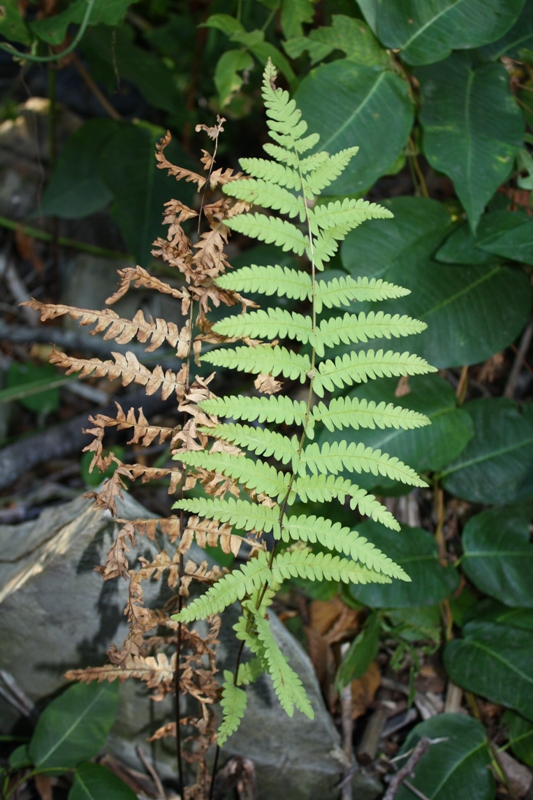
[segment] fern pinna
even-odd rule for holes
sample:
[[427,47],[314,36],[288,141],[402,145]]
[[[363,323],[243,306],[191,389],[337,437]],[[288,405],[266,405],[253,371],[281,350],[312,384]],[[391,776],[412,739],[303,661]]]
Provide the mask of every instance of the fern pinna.
[[[201,360],[214,366],[257,374],[256,388],[269,396],[207,398],[198,405],[212,419],[199,430],[216,441],[210,449],[194,450],[175,456],[186,466],[231,478],[243,490],[238,498],[213,497],[179,500],[175,507],[204,519],[227,523],[239,530],[274,534],[275,545],[271,552],[260,550],[245,565],[224,576],[173,618],[188,623],[219,613],[239,600],[243,611],[234,630],[252,658],[236,665],[235,673],[226,672],[222,698],[223,720],[218,733],[219,746],[236,730],[247,706],[244,686],[267,671],[284,710],[291,716],[295,708],[312,718],[313,712],[300,680],[279,649],[268,621],[267,608],[284,580],[294,577],[364,583],[409,579],[403,569],[356,532],[323,516],[290,514],[293,501],[339,501],[395,530],[400,526],[379,500],[339,473],[373,472],[415,487],[427,485],[410,467],[378,450],[344,441],[320,445],[313,441],[317,425],[332,429],[371,427],[415,428],[430,422],[425,416],[393,405],[348,398],[322,400],[329,391],[383,376],[408,376],[434,371],[426,361],[414,355],[381,349],[352,350],[347,354],[328,359],[328,351],[337,345],[411,335],[425,330],[425,324],[406,316],[375,312],[356,314],[342,310],[354,301],[376,301],[403,296],[407,291],[382,280],[318,277],[349,231],[367,220],[393,216],[384,208],[358,198],[317,204],[317,196],[340,175],[359,148],[353,146],[333,155],[313,151],[320,137],[307,133],[307,125],[287,92],[275,86],[276,70],[269,61],[264,73],[263,94],[271,140],[263,147],[271,159],[245,158],[239,162],[247,176],[227,183],[222,189],[229,197],[278,213],[244,212],[224,221],[230,229],[302,257],[302,269],[251,265],[217,277],[216,285],[229,292],[252,292],[310,302],[309,313],[297,313],[277,306],[230,316],[213,326],[213,332],[232,341],[245,339],[245,345],[219,347],[203,355]],[[278,375],[307,385],[307,400],[293,400],[282,394]],[[297,430],[292,436],[276,430],[282,423]],[[321,317],[325,309],[342,309],[333,316]],[[317,542],[322,547],[317,553],[310,546]],[[294,347],[299,343],[304,346],[299,354]]]

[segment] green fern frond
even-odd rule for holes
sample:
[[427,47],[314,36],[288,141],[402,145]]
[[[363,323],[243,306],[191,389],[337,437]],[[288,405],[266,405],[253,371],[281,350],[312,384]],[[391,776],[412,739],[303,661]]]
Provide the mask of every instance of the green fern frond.
[[220,288],[240,292],[259,292],[266,295],[272,295],[285,296],[291,299],[303,300],[310,299],[312,291],[312,283],[310,275],[304,272],[277,265],[273,266],[262,266],[252,265],[237,270],[230,274],[226,274],[218,278],[215,282]]
[[218,498],[200,498],[182,499],[173,504],[173,509],[180,509],[204,518],[216,520],[222,523],[228,523],[241,530],[247,531],[270,532],[279,530],[279,523],[280,511],[279,506],[270,507],[245,500],[238,500],[234,498],[225,499]]
[[290,474],[279,472],[273,467],[259,460],[255,461],[242,455],[231,455],[225,452],[188,451],[176,454],[173,458],[187,465],[201,468],[234,478],[247,487],[281,500],[285,496],[290,480]]
[[358,509],[360,513],[367,516],[393,530],[400,530],[400,526],[395,518],[372,494],[341,476],[318,474],[298,476],[293,483],[292,490],[304,502],[310,501],[322,503],[337,499],[343,504],[346,497],[350,498],[349,507],[353,510]]
[[244,715],[247,704],[247,696],[245,691],[237,687],[233,681],[233,674],[229,671],[225,669],[224,674],[225,680],[222,687],[222,696],[220,702],[221,707],[223,711],[223,718],[217,734],[217,742],[218,746],[222,747],[230,736],[237,730]]
[[333,155],[330,155],[324,152],[320,153],[321,158],[311,162],[312,156],[305,160],[307,163],[301,162],[301,168],[303,173],[308,173],[305,178],[305,182],[310,191],[315,195],[319,195],[323,189],[332,183],[336,178],[340,176],[352,158],[357,154],[359,147],[355,146],[340,151]]
[[[304,175],[311,173],[316,170],[330,158],[329,152],[324,151],[319,151],[298,161],[299,171]],[[267,149],[265,145],[263,149]]]
[[271,456],[285,464],[291,462],[295,463],[298,456],[299,442],[296,436],[288,437],[275,431],[263,428],[232,423],[220,424],[213,428],[205,427],[199,428],[202,432],[246,448],[258,454],[267,457]]
[[280,218],[258,213],[247,213],[238,215],[224,221],[224,224],[233,230],[263,242],[281,247],[283,251],[291,251],[300,256],[305,252],[308,242],[301,230],[293,224]]
[[318,365],[319,374],[314,378],[313,389],[319,397],[323,396],[325,389],[330,391],[337,387],[341,387],[379,377],[398,377],[410,375],[425,374],[437,371],[424,359],[406,352],[402,353],[381,350],[375,351],[369,350],[365,352],[352,352],[336,357],[334,361],[328,359]]
[[273,581],[279,582],[278,578],[274,576],[268,565],[268,555],[261,551],[256,558],[252,559],[239,568],[221,578],[206,592],[177,614],[172,616],[172,619],[186,623],[195,620],[204,619],[214,614],[219,614],[226,608],[238,600],[240,600],[265,584]]
[[275,639],[270,625],[264,617],[257,613],[250,604],[246,604],[248,609],[254,614],[254,622],[258,637],[263,646],[262,660],[266,661],[268,672],[272,680],[275,691],[282,707],[288,715],[292,718],[295,706],[311,719],[315,718],[313,710],[300,679],[294,670],[290,666],[287,659],[283,654]]
[[295,169],[277,163],[267,159],[255,158],[240,158],[239,163],[242,170],[253,178],[266,179],[271,183],[290,189],[301,190],[301,180],[299,172]]
[[255,682],[265,671],[265,665],[262,659],[258,657],[256,657],[247,662],[240,664],[239,667],[237,681],[237,685],[248,685]]
[[213,326],[214,333],[234,338],[262,338],[266,339],[285,338],[295,339],[304,343],[308,343],[312,335],[312,322],[311,317],[279,308],[270,308],[266,310],[259,310],[228,317]]
[[364,428],[379,429],[392,428],[406,430],[422,427],[431,423],[430,419],[424,414],[383,401],[378,403],[361,398],[353,397],[338,397],[331,400],[328,407],[323,401],[313,407],[312,414],[316,422],[321,422],[331,431],[348,427],[355,429]]
[[262,94],[268,120],[269,134],[280,146],[296,150],[300,154],[315,146],[319,139],[318,134],[312,134],[302,139],[307,130],[307,123],[301,119],[301,112],[297,107],[295,101],[291,99],[288,93],[280,88],[275,88],[274,82],[278,72],[269,60],[264,73]]
[[365,342],[373,338],[387,338],[408,336],[419,333],[427,328],[427,324],[407,316],[397,314],[393,315],[379,311],[375,312],[371,311],[367,315],[363,312],[358,315],[347,313],[342,316],[333,317],[322,321],[311,341],[314,345],[319,356],[323,355],[324,347],[329,347],[340,344],[342,342],[346,344],[360,342]]
[[284,423],[288,425],[304,425],[307,411],[307,404],[303,401],[296,401],[285,395],[272,395],[268,397],[250,397],[233,395],[224,397],[205,400],[199,403],[201,409],[210,414],[230,417],[234,419],[242,419],[250,422],[257,421],[261,423],[267,422],[279,424]]
[[277,346],[260,345],[255,347],[242,346],[235,348],[223,348],[214,350],[202,356],[202,360],[217,366],[225,367],[239,370],[244,372],[270,374],[275,377],[280,374],[289,379],[305,382],[307,375],[311,368],[311,361],[307,355],[296,354],[283,347]]
[[275,210],[292,218],[299,217],[302,223],[306,217],[306,208],[302,195],[296,195],[268,180],[247,179],[233,181],[225,186],[225,194],[244,201],[259,205],[265,208]]
[[308,468],[312,473],[337,474],[345,469],[351,472],[369,472],[376,476],[381,475],[408,485],[423,487],[428,485],[414,470],[403,463],[396,457],[391,457],[377,449],[372,448],[361,443],[341,441],[332,443],[326,442],[321,445],[314,443],[307,446],[301,454],[298,469],[302,476]]
[[312,232],[316,232],[320,229],[330,229],[342,226],[348,230],[352,230],[368,219],[389,218],[393,216],[391,212],[379,205],[360,199],[352,199],[346,198],[342,201],[338,200],[323,205],[319,205],[309,211]]
[[410,580],[404,570],[372,544],[368,540],[349,528],[342,526],[340,522],[332,522],[326,518],[313,515],[289,516],[284,522],[280,530],[281,538],[287,542],[291,540],[322,544],[326,548],[351,557],[355,561],[359,561],[370,569],[396,579]]
[[339,242],[343,240],[351,228],[344,226],[337,226],[320,231],[315,237],[312,247],[306,247],[306,253],[308,258],[314,262],[317,269],[321,271],[325,269],[325,263],[332,259],[338,250]]
[[328,580],[341,581],[345,583],[358,583],[362,584],[373,583],[391,583],[391,578],[383,574],[369,569],[351,560],[335,556],[329,553],[313,553],[305,548],[300,549],[288,550],[274,557],[272,568],[273,579],[280,583],[285,579],[298,577],[310,580]]

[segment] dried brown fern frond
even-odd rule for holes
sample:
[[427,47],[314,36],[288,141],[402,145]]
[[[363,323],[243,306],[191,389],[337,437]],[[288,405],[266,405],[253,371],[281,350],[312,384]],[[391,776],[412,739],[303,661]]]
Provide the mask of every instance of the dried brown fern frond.
[[[126,463],[105,448],[106,432],[127,432],[129,446],[168,445],[170,454],[204,449],[208,440],[205,432],[219,423],[217,417],[199,408],[201,402],[215,397],[210,387],[213,376],[191,378],[191,365],[198,362],[202,345],[225,340],[211,330],[208,314],[215,307],[240,304],[243,312],[257,305],[235,292],[216,287],[215,279],[231,267],[225,252],[229,231],[224,221],[248,208],[248,204],[219,193],[206,199],[206,194],[242,176],[230,169],[215,169],[214,156],[204,151],[201,161],[206,176],[171,164],[164,153],[171,137],[168,133],[157,147],[156,164],[178,180],[193,183],[202,194],[199,212],[176,199],[166,202],[163,217],[167,235],[156,240],[152,253],[175,271],[176,279],[163,280],[139,266],[118,270],[119,286],[106,302],[111,306],[132,289],[155,291],[179,302],[183,321],[146,318],[140,309],[130,321],[110,309],[94,310],[31,300],[30,305],[41,313],[42,321],[68,316],[83,326],[92,326],[91,332],[124,344],[136,339],[150,352],[166,344],[174,348],[181,364],[177,373],[159,365],[151,369],[131,353],[112,353],[111,359],[83,358],[53,350],[50,361],[70,374],[121,381],[123,387],[140,383],[148,396],[160,391],[163,399],[176,398],[176,424],[156,426],[147,419],[142,409],[125,408],[118,402],[115,416],[99,414],[90,417],[92,442],[84,449],[94,455],[91,466],[104,471],[114,464],[115,470],[98,491],[89,493],[96,506],[117,516],[117,504],[128,484],[168,480],[169,492],[182,495],[196,486],[210,496],[241,495],[237,480],[202,468],[168,466],[163,461],[152,467],[142,459]],[[250,534],[235,534],[230,525],[180,513],[166,518],[117,520],[116,533],[103,565],[97,569],[104,580],[120,579],[128,582],[128,598],[125,611],[130,630],[121,646],[110,645],[108,665],[67,672],[68,679],[87,681],[142,680],[158,701],[177,688],[193,704],[184,717],[164,725],[154,736],[186,734],[178,750],[190,743],[192,747],[182,757],[197,767],[197,780],[191,787],[180,786],[184,800],[206,800],[210,786],[204,755],[216,737],[212,707],[220,693],[216,679],[215,647],[218,641],[220,618],[208,618],[206,634],[172,621],[170,615],[185,608],[194,583],[211,585],[223,575],[223,570],[189,554],[194,541],[199,548],[220,547],[224,553],[238,555],[243,545],[256,552],[265,546]],[[168,599],[163,608],[151,607],[146,598],[154,595],[145,589],[155,581],[166,583]],[[146,537],[155,551],[149,559],[138,555],[138,537]],[[242,451],[229,442],[217,441],[211,449],[236,454]],[[219,119],[216,126],[205,131],[217,142],[224,121]],[[195,229],[189,234],[185,228],[191,224]]]

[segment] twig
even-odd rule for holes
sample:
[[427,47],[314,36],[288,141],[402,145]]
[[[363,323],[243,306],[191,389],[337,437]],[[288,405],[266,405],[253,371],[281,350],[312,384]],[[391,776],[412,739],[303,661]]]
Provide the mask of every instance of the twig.
[[[53,459],[62,458],[78,452],[87,444],[87,435],[82,432],[82,428],[91,427],[87,414],[81,414],[64,423],[52,427],[33,436],[29,436],[3,448],[0,463],[0,490],[6,488],[31,469]],[[133,407],[137,411],[142,407],[144,413],[148,416],[175,405],[171,397],[164,401],[158,396],[154,395],[148,396],[144,392],[119,397],[120,403],[128,408]],[[114,402],[98,409],[99,413],[107,415],[116,413],[116,406]]]
[[140,745],[136,745],[136,751],[138,755],[144,766],[150,775],[154,782],[158,793],[158,797],[162,800],[165,800],[165,792],[159,776],[152,765],[148,760]]
[[[382,800],[393,800],[400,786],[411,774],[422,757],[428,750],[433,741],[427,737],[422,737],[417,744],[407,762],[392,778],[385,794]],[[408,787],[412,792],[412,786]]]
[[35,705],[18,685],[14,677],[7,671],[2,669],[0,672],[0,695],[14,708],[25,717],[29,718],[32,722],[36,723],[39,717],[39,711]]
[[463,690],[451,681],[449,681],[448,684],[445,702],[444,713],[457,713],[460,711],[463,694]]
[[[97,246],[64,237],[58,237],[57,242],[59,246],[73,249],[90,254],[107,258],[131,262],[133,260],[131,255],[126,253],[121,253]],[[52,234],[27,225],[23,225],[16,221],[0,215],[0,226],[10,230],[19,230],[26,235],[41,241],[47,242],[51,242],[55,239]]]
[[403,785],[407,788],[416,796],[422,800],[429,800],[429,798],[418,789],[409,782],[408,781],[404,779],[403,784]]
[[360,744],[357,751],[357,759],[361,764],[366,765],[371,763],[375,759],[379,742],[382,736],[382,732],[390,712],[386,706],[380,706],[371,716],[367,724]]
[[[346,758],[347,764],[353,764],[353,729],[352,706],[352,691],[351,682],[341,690],[341,705],[342,727],[343,747]],[[353,795],[352,784],[349,780],[343,783],[341,794],[342,800],[353,800]],[[341,648],[341,653],[343,658],[349,648],[349,644],[344,644]]]
[[513,398],[519,376],[523,365],[529,366],[525,360],[525,356],[530,346],[533,335],[533,317],[524,331],[516,353],[516,357],[507,381],[504,391],[503,396],[507,398]]
[[102,107],[112,119],[119,121],[123,118],[110,103],[93,79],[90,74],[76,54],[73,52],[72,59],[75,67],[79,73],[82,79],[98,101]]

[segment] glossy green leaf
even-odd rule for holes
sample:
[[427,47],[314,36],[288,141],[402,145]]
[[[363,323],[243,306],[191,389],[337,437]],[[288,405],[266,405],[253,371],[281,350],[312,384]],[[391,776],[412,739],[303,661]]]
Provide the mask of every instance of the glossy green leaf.
[[502,505],[516,503],[533,498],[533,404],[526,404],[520,409],[513,401],[503,398],[473,400],[464,406],[474,421],[475,435],[458,458],[442,471],[442,484],[447,491],[471,502]]
[[137,794],[106,767],[89,762],[83,762],[76,770],[72,787],[68,795],[68,800],[105,800],[136,800]]
[[335,677],[335,688],[340,691],[355,679],[363,676],[378,653],[381,622],[380,617],[376,612],[369,616],[364,627],[354,640],[342,660]]
[[529,524],[532,510],[529,504],[524,506],[487,510],[470,518],[463,532],[462,543],[464,553],[462,567],[467,577],[481,592],[510,606],[533,608],[533,594],[531,590],[531,576],[533,572],[533,546],[529,540]]
[[29,30],[21,15],[18,0],[4,0],[2,4],[3,13],[0,16],[0,35],[4,37],[11,42],[16,42],[29,45],[32,38]]
[[377,17],[378,38],[388,47],[401,50],[402,60],[413,65],[431,64],[443,60],[454,50],[475,48],[493,41],[504,35],[515,22],[524,4],[524,0],[387,0],[380,2]]
[[523,117],[510,89],[508,73],[502,64],[486,64],[475,68],[475,61],[470,54],[456,52],[445,61],[435,65],[417,68],[416,75],[420,82],[423,104],[420,117],[424,134],[424,154],[433,168],[448,175],[453,181],[457,194],[467,213],[471,227],[474,231],[486,205],[497,189],[512,171],[515,156],[523,141],[524,127]]
[[[20,363],[13,361],[8,368],[6,375],[6,386],[10,389],[17,387],[24,388],[28,387],[30,392],[20,397],[19,402],[25,407],[35,413],[44,415],[56,411],[60,404],[60,394],[57,382],[58,374],[55,368],[49,364]],[[37,386],[41,386],[41,390],[35,393],[31,391]]]
[[476,241],[477,246],[487,252],[506,258],[531,264],[533,263],[533,221],[526,214],[507,211],[500,211],[484,215],[481,219],[477,232]]
[[[157,169],[154,155],[155,145],[162,135],[162,130],[143,124],[123,124],[107,144],[102,152],[99,164],[101,176],[114,199],[112,212],[130,251],[141,266],[147,266],[151,258],[152,243],[158,236],[167,234],[163,228],[161,210],[166,202],[174,197],[186,201],[191,193],[190,185],[170,181],[163,170]],[[185,164],[178,146],[172,142],[166,150],[166,156],[174,163]]]
[[[409,776],[409,782],[428,800],[456,800],[465,796],[465,788],[469,800],[493,800],[495,793],[494,777],[489,769],[491,755],[484,727],[476,720],[461,714],[440,714],[416,726],[406,739],[399,753],[408,755],[422,737],[445,740],[431,745],[415,767],[413,776]],[[403,783],[395,796],[396,800],[413,800],[414,795]]]
[[[44,41],[52,45],[59,45],[64,41],[69,24],[82,24],[87,8],[87,0],[72,0],[69,6],[62,12],[31,23],[30,27],[35,34]],[[110,26],[116,26],[123,20],[128,6],[139,0],[95,0],[89,20],[89,25],[93,26],[103,24]]]
[[[468,223],[464,223],[455,228],[435,254],[435,259],[443,263],[457,265],[492,265],[499,262],[498,257],[484,250],[478,246],[478,239],[472,232]],[[485,214],[481,219],[477,230],[478,234],[483,223]]]
[[341,255],[345,268],[355,277],[362,274],[382,278],[412,290],[411,294],[401,299],[380,303],[380,310],[409,315],[427,323],[428,328],[421,334],[405,340],[405,348],[427,359],[432,365],[441,368],[482,362],[514,341],[526,324],[530,314],[531,294],[530,282],[522,272],[495,264],[491,267],[475,266],[458,268],[437,263],[432,257],[450,230],[449,216],[443,206],[432,200],[404,197],[384,203],[395,215],[393,220],[371,220],[350,233],[342,246]]
[[100,683],[83,684],[79,683],[70,686],[47,706],[39,719],[29,746],[29,754],[33,764],[42,769],[75,767],[83,761],[93,758],[104,744],[115,719],[118,706],[118,684]]
[[502,722],[506,727],[511,750],[515,756],[528,766],[533,767],[533,722],[513,711],[507,710],[502,717]]
[[437,545],[433,536],[423,529],[402,526],[401,532],[390,531],[383,526],[367,519],[364,523],[358,524],[356,528],[360,535],[365,537],[402,567],[411,578],[411,582],[397,581],[384,585],[375,584],[361,585],[350,584],[349,591],[352,598],[372,608],[402,608],[410,606],[428,606],[439,602],[455,590],[458,584],[458,576],[454,568],[442,566],[439,561]]
[[[350,397],[363,397],[369,401],[393,403],[422,413],[429,417],[433,424],[412,430],[384,429],[347,429],[331,432],[324,429],[318,437],[319,444],[344,439],[349,442],[362,442],[398,458],[419,472],[428,472],[441,469],[460,454],[474,434],[473,423],[467,412],[458,408],[455,393],[449,383],[437,375],[429,375],[409,378],[409,393],[399,398],[395,397],[398,379],[384,379],[367,384],[350,393]],[[370,474],[357,476],[357,483],[367,489],[379,488],[385,494],[398,487],[398,483]]]
[[504,36],[496,41],[489,44],[480,49],[480,53],[483,58],[498,61],[501,57],[505,55],[509,57],[519,59],[522,48],[527,48],[531,49],[533,46],[533,4],[528,0],[526,0],[522,10],[516,22]]
[[94,119],[84,124],[68,141],[60,156],[55,170],[41,200],[42,213],[70,219],[84,217],[107,206],[112,199],[112,195],[103,180],[97,166],[100,155],[107,142],[122,128],[118,122],[107,119]]
[[470,622],[463,629],[463,638],[454,640],[447,644],[444,653],[444,662],[451,680],[459,686],[487,698],[491,701],[517,710],[529,719],[533,719],[533,665],[531,632],[512,627],[486,622]]
[[302,81],[295,95],[296,102],[308,124],[310,131],[319,133],[321,139],[316,149],[325,150],[332,153],[354,145],[361,145],[361,149],[344,172],[326,191],[331,195],[359,192],[370,186],[391,167],[402,152],[410,132],[413,119],[413,105],[410,97],[408,84],[390,71],[358,65],[352,61],[344,59],[316,67]]

